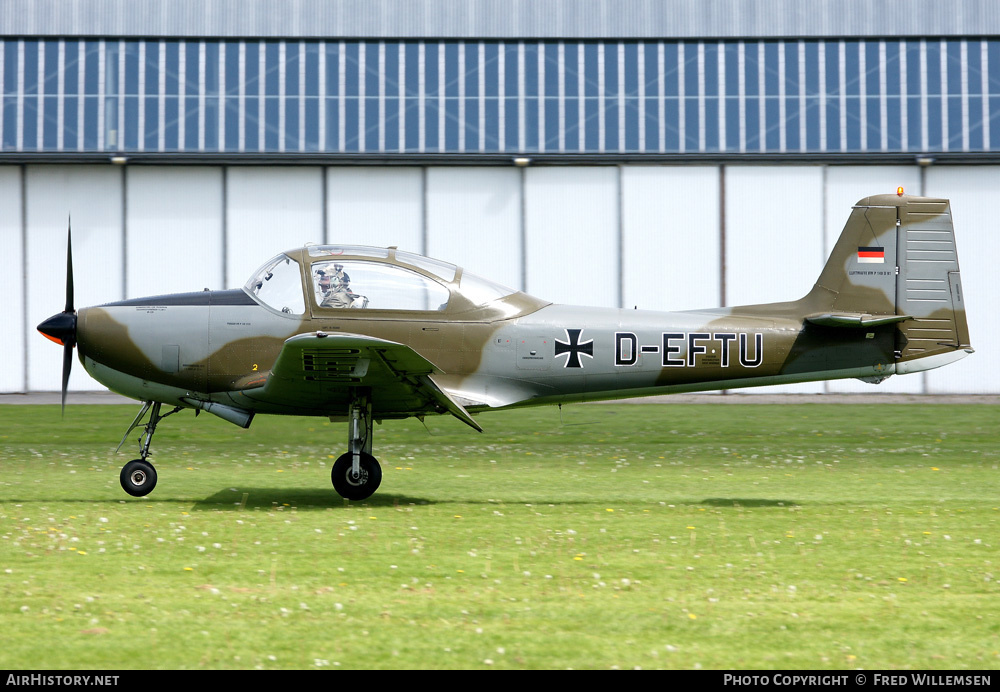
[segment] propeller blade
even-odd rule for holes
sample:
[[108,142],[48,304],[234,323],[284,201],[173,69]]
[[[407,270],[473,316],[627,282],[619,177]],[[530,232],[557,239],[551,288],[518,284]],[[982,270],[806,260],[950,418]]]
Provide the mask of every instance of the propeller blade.
[[[68,217],[67,228],[67,267],[66,290],[66,302],[65,313],[75,313],[74,302],[74,287],[71,230],[71,217]],[[65,405],[69,379],[72,366],[73,352],[73,344],[75,340],[75,314],[74,316],[73,343],[67,342],[64,349],[61,396],[61,414],[65,416]]]
[[64,346],[61,395],[62,416],[64,416],[69,377],[71,372],[73,356],[73,347],[70,343]]
[[64,311],[70,313],[75,311],[73,306],[74,302],[74,287],[73,272],[72,253],[71,230],[70,222],[68,220],[67,239],[67,268],[66,291],[66,306]]
[[72,252],[71,229],[68,225],[67,234],[67,267],[66,290],[66,306],[64,311],[47,319],[38,325],[37,329],[47,338],[59,344],[64,346],[61,392],[62,411],[64,416],[69,378],[72,366],[73,350],[77,342],[77,316],[73,305],[74,301],[74,290]]

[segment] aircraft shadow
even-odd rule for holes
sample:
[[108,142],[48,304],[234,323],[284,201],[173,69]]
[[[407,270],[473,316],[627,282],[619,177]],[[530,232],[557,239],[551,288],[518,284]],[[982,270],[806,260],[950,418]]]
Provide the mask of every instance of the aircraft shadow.
[[754,498],[709,498],[702,501],[701,504],[718,507],[798,507],[799,503],[789,500],[768,499]]
[[389,507],[400,505],[428,505],[436,503],[425,499],[385,493],[381,494],[377,493],[368,499],[358,502],[351,502],[342,498],[331,489],[250,488],[233,491],[227,488],[194,503],[192,510],[211,510],[215,511],[228,509],[236,511],[243,509],[274,509],[286,507],[300,509],[334,509],[352,506]]
[[[193,511],[257,509],[276,509],[280,507],[293,507],[297,509],[333,509],[353,506],[390,507],[402,505],[474,504],[493,504],[493,500],[485,501],[480,498],[437,500],[387,493],[378,493],[361,502],[351,502],[342,498],[332,490],[322,489],[256,488],[233,490],[226,488],[201,500],[193,500],[183,497],[172,497],[164,494],[130,499],[131,502],[188,504]],[[799,507],[800,503],[790,500],[751,498],[707,498],[699,504],[717,507],[751,508],[756,507]],[[586,505],[595,504],[592,500],[555,501],[534,499],[509,500],[513,503],[524,502],[540,502],[564,505]],[[60,499],[60,502],[90,503],[101,500],[92,497]],[[8,502],[31,502],[35,501],[12,498]]]
[[[299,510],[348,508],[352,506],[389,507],[404,505],[492,505],[496,501],[479,498],[456,498],[437,500],[387,493],[378,493],[361,502],[353,502],[343,499],[331,489],[287,488],[249,488],[233,490],[226,488],[192,504],[192,511],[258,509],[276,509],[282,507],[295,508]],[[593,505],[597,500],[544,500],[525,498],[508,501],[515,504],[520,502],[554,504],[563,506],[576,505]],[[731,501],[725,499],[722,506],[728,506]],[[774,505],[780,505],[782,501],[774,501]],[[747,503],[756,502],[748,499]]]

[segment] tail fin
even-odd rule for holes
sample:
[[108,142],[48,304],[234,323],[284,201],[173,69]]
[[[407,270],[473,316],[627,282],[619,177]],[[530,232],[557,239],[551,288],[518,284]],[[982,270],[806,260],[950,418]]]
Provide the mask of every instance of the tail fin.
[[950,362],[947,357],[919,364],[910,362],[930,356],[963,356],[971,350],[949,200],[908,196],[880,195],[861,199],[856,205],[815,287],[806,300],[811,309],[821,310],[806,317],[811,322],[828,326],[872,326],[897,322],[895,348],[896,372],[913,372]]

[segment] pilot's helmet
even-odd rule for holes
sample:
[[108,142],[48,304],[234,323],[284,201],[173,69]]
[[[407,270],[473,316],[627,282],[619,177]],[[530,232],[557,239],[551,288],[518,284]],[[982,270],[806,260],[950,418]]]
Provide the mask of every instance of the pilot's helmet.
[[338,271],[340,271],[343,269],[343,265],[339,263],[335,263],[337,264],[334,264],[334,268]]

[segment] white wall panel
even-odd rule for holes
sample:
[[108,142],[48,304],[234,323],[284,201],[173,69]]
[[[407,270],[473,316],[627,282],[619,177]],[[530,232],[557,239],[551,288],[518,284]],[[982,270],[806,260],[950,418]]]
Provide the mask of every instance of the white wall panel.
[[823,203],[822,170],[820,166],[726,166],[726,224],[727,306],[783,301],[800,298],[810,290],[825,263],[823,240]]
[[907,195],[920,195],[920,168],[914,166],[828,166],[826,176],[826,195],[825,252],[830,253],[846,224],[854,205],[863,198],[879,194],[894,194],[901,185]]
[[355,244],[385,247],[395,245],[400,249],[419,253],[423,252],[423,226],[422,169],[413,167],[332,167],[327,169],[327,224],[328,242],[332,244]]
[[427,201],[428,207],[428,255],[456,264],[473,273],[514,288],[520,288],[522,279],[521,216],[521,168],[441,168],[428,169]]
[[526,252],[527,292],[542,299],[560,303],[613,307],[618,307],[618,167],[593,167],[565,168],[527,168],[525,194],[527,247]]
[[323,243],[323,205],[322,170],[317,167],[270,167],[230,167],[227,172],[227,250],[226,267],[228,288],[242,286],[254,271],[272,257],[283,251],[303,246],[308,242]]
[[659,166],[626,166],[622,168],[623,228],[623,305],[648,310],[682,310],[717,307],[721,305],[719,247],[719,167]]
[[[75,308],[101,304],[123,298],[122,191],[122,169],[115,166],[39,165],[27,167],[26,190],[28,304],[28,323],[33,326],[64,309],[65,301],[66,259],[66,234],[68,218],[72,217]],[[38,335],[29,336],[28,389],[39,391],[53,391],[61,388],[62,349]],[[105,388],[87,375],[75,358],[69,385],[70,390],[100,390]]]
[[[725,186],[727,294],[726,303],[731,306],[794,300],[804,296],[813,286],[825,262],[823,243],[823,168],[816,166],[727,166]],[[753,392],[823,392],[823,383],[805,383],[778,387],[754,388]]]
[[926,372],[928,391],[932,393],[997,393],[1000,389],[1000,373],[995,366],[1000,358],[1000,314],[997,310],[997,270],[1000,265],[1000,243],[997,229],[996,192],[1000,187],[1000,167],[990,166],[944,167],[928,168],[926,184],[927,196],[950,198],[971,341],[976,352],[957,363]]
[[[327,242],[392,245],[451,261],[484,276],[519,288],[524,274],[528,292],[554,302],[618,306],[618,266],[622,267],[622,305],[671,310],[787,300],[800,297],[812,286],[857,199],[902,187],[912,195],[921,192],[918,166],[827,166],[793,166],[726,166],[727,296],[719,297],[719,170],[717,166],[662,166],[502,168],[330,167],[325,190],[320,167],[147,167],[34,165],[26,167],[22,211],[21,167],[0,167],[0,256],[24,261],[24,284],[19,273],[0,274],[0,318],[13,337],[0,340],[0,392],[59,390],[62,351],[35,332],[34,326],[62,309],[65,296],[66,217],[72,214],[77,308],[140,295],[238,286],[264,261],[283,250],[323,240],[325,193]],[[1000,316],[990,309],[996,291],[991,280],[1000,259],[991,203],[1000,182],[1000,167],[929,167],[925,194],[951,198],[975,355],[922,375],[891,378],[878,386],[849,381],[749,389],[742,392],[1000,393],[1000,374],[989,367],[1000,349]],[[103,389],[74,361],[71,390]],[[26,247],[22,247],[22,225],[27,229]]]
[[126,297],[130,298],[180,292],[227,288],[222,285],[223,215],[223,169],[216,167],[156,167],[129,167],[126,179]]
[[[4,271],[0,272],[0,322],[3,326],[3,336],[0,340],[0,363],[5,364],[0,370],[0,392],[21,392],[25,390],[25,333],[32,347],[44,345],[37,340],[45,341],[33,328],[25,324],[23,279],[22,206],[21,172],[18,166],[2,166],[0,170],[0,208],[3,212],[0,216],[0,258],[3,258]],[[53,313],[63,309],[58,306]]]
[[[866,197],[877,194],[894,194],[899,186],[903,187],[906,194],[920,195],[920,169],[915,166],[831,166],[827,168],[826,189],[825,251],[827,255],[831,252],[846,224],[854,204]],[[856,379],[832,381],[826,384],[828,392],[835,393],[922,393],[924,388],[924,377],[918,374],[902,376],[892,376],[876,386]]]

